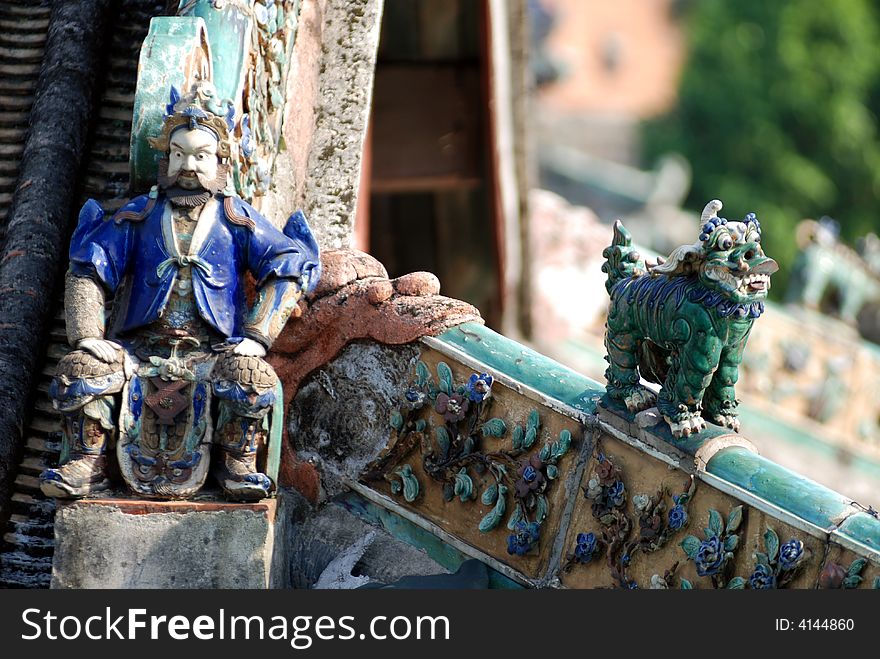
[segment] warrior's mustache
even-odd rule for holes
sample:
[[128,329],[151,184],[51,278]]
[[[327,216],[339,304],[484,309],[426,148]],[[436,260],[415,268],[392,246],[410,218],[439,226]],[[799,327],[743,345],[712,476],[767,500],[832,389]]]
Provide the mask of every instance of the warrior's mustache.
[[181,170],[174,174],[168,174],[169,163],[167,157],[159,160],[157,180],[159,187],[180,196],[197,195],[206,191],[212,194],[220,193],[226,186],[229,166],[226,162],[218,165],[216,177],[209,178],[198,172],[193,173],[200,184],[200,188],[190,190],[179,187],[176,183],[185,171]]

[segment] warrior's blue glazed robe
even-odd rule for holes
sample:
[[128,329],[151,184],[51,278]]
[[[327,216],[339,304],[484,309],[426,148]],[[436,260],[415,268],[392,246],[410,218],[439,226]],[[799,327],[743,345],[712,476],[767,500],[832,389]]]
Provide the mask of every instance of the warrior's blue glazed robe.
[[189,254],[178,255],[169,201],[160,193],[153,208],[141,219],[130,219],[143,214],[150,198],[146,195],[135,198],[110,218],[93,199],[82,208],[70,247],[70,270],[73,275],[89,277],[101,283],[109,295],[115,294],[126,277],[132,281],[123,308],[119,310],[115,334],[126,333],[151,324],[159,318],[168,301],[180,267],[191,265],[193,291],[199,315],[226,338],[244,336],[243,323],[248,311],[244,295],[243,276],[248,271],[256,278],[258,289],[273,278],[295,279],[308,291],[316,284],[320,269],[317,245],[301,214],[293,214],[283,233],[243,200],[233,196],[232,203],[237,215],[250,218],[253,228],[234,223],[227,217],[222,196],[209,202],[203,208],[193,235]]

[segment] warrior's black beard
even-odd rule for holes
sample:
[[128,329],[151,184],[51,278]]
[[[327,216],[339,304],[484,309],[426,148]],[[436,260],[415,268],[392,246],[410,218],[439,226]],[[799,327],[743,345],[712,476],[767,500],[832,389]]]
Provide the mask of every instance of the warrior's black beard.
[[201,175],[196,174],[201,187],[196,189],[185,189],[176,184],[180,174],[171,176],[167,174],[168,166],[168,161],[166,157],[159,161],[159,170],[157,178],[158,184],[165,192],[173,205],[189,208],[195,208],[203,205],[216,194],[222,191],[226,186],[229,169],[229,165],[225,163],[219,163],[216,176],[212,179],[207,179]]
[[179,206],[189,208],[195,208],[204,205],[207,201],[213,197],[213,193],[203,189],[197,190],[187,190],[182,188],[174,187],[166,190],[169,199],[174,206]]

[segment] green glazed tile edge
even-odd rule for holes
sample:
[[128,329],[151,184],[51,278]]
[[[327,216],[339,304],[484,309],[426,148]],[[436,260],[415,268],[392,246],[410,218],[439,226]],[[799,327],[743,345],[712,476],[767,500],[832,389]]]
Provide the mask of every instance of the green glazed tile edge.
[[237,99],[240,93],[240,87],[244,80],[247,51],[249,44],[245,43],[245,38],[250,36],[249,28],[254,21],[245,12],[234,5],[228,5],[219,10],[212,3],[202,2],[191,6],[184,16],[201,18],[205,23],[211,50],[213,69],[213,82],[220,98]]
[[765,458],[740,447],[730,447],[720,451],[709,460],[706,468],[708,472],[757,496],[815,525],[828,530],[833,529],[852,509],[849,499],[838,493]]
[[594,414],[596,409],[596,398],[605,392],[603,385],[549,358],[478,323],[467,323],[455,327],[436,337],[439,341],[464,352],[490,367],[523,384],[584,413]]
[[864,512],[860,512],[851,516],[844,521],[838,529],[839,533],[851,539],[861,543],[876,550],[880,550],[880,519]]

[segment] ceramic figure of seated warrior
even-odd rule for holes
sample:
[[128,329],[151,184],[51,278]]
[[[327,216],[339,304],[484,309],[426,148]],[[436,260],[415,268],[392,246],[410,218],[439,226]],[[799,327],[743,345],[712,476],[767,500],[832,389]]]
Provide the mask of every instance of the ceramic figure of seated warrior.
[[[229,499],[254,500],[270,495],[275,486],[259,466],[266,451],[270,414],[281,414],[276,374],[263,358],[303,294],[315,286],[319,273],[318,248],[301,213],[293,214],[282,232],[238,196],[226,192],[233,123],[229,102],[218,103],[212,85],[202,82],[181,98],[173,88],[162,130],[150,143],[162,154],[157,186],[109,216],[92,199],[83,206],[71,245],[65,295],[68,341],[75,349],[61,360],[49,394],[63,417],[62,466],[43,472],[40,485],[45,494],[72,499],[109,488],[108,468],[114,445],[121,476],[132,492],[144,497],[170,499],[190,497],[202,487],[210,470]],[[246,272],[255,278],[257,291],[253,308],[248,307],[243,286]],[[105,300],[113,298],[112,329],[105,328]]]

